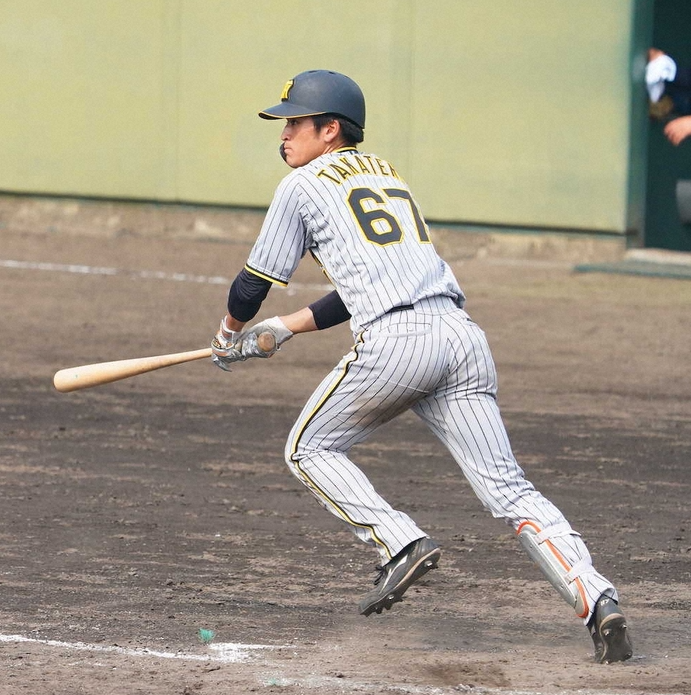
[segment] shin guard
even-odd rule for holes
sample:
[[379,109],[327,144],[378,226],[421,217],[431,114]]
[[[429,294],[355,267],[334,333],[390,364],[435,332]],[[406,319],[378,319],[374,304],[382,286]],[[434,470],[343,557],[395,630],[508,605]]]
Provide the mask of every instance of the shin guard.
[[534,523],[530,521],[524,521],[518,528],[517,533],[519,541],[530,557],[540,568],[547,579],[562,597],[575,611],[578,616],[584,618],[588,615],[589,608],[584,587],[578,576],[591,567],[590,558],[582,560],[573,566],[569,565],[560,552],[550,540],[558,536],[577,535],[568,524],[557,524],[542,530]]

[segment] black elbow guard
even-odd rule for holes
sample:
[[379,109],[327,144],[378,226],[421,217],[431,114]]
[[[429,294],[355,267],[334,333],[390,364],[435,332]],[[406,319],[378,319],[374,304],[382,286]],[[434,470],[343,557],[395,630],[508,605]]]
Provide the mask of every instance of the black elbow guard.
[[319,330],[325,329],[344,322],[350,319],[351,315],[345,306],[337,291],[333,291],[308,306],[313,313],[315,324]]
[[227,305],[229,314],[239,321],[246,322],[251,320],[258,312],[269,291],[272,283],[251,273],[245,267],[237,276],[231,285],[229,292]]

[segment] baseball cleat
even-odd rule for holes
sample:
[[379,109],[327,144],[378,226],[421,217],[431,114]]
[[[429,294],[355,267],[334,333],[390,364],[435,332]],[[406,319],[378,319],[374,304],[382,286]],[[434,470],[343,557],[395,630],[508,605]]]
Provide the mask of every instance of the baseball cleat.
[[408,545],[383,567],[379,567],[379,574],[374,582],[377,588],[368,593],[359,603],[359,611],[362,615],[367,616],[374,612],[381,614],[382,610],[391,608],[394,603],[402,601],[403,595],[410,585],[419,579],[430,570],[436,568],[441,552],[436,543],[426,536]]
[[615,600],[603,594],[597,601],[593,615],[588,625],[589,630],[595,646],[595,657],[598,662],[608,664],[629,659],[633,653],[632,646],[628,636],[626,619]]

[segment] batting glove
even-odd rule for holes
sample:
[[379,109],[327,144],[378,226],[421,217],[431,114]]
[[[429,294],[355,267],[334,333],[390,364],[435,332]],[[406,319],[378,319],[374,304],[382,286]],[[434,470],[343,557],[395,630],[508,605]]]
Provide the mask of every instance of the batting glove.
[[212,355],[212,360],[214,364],[225,371],[231,371],[230,365],[234,362],[243,361],[247,358],[243,355],[239,341],[242,332],[229,330],[226,323],[226,317],[224,316],[221,322],[219,329],[211,343]]
[[[293,337],[293,332],[289,330],[281,320],[277,316],[258,323],[242,332],[241,343],[240,347],[242,354],[245,358],[256,357],[267,358],[272,356],[279,349],[280,345]],[[268,351],[262,350],[257,341],[259,335],[268,333],[274,337],[275,341],[275,347]]]

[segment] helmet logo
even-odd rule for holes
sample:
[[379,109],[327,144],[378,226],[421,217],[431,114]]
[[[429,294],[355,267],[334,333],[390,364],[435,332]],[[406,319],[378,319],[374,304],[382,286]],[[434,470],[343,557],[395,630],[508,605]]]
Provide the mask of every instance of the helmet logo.
[[289,93],[293,86],[294,82],[293,80],[288,80],[290,81],[287,81],[283,89],[283,91],[281,95],[281,101],[286,101],[289,97]]

